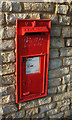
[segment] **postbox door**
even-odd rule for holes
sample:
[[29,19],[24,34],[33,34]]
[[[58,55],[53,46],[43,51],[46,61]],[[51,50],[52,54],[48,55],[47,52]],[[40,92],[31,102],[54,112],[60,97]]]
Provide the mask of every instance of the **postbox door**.
[[44,55],[36,55],[38,56],[34,55],[36,56],[26,56],[28,57],[24,56],[21,56],[21,61],[20,59],[21,65],[20,63],[21,67],[20,65],[21,69],[21,75],[20,73],[21,77],[21,99],[23,96],[27,96],[28,97],[30,95],[39,94],[43,94],[44,92],[44,87],[45,75],[44,77],[45,73],[45,64],[46,56]]

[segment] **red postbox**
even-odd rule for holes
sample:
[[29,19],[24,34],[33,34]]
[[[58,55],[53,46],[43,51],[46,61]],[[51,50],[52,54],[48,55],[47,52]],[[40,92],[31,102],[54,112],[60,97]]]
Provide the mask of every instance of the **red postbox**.
[[47,95],[47,89],[48,73],[49,55],[50,38],[51,20],[28,20],[18,19],[16,22],[16,102],[18,103],[41,97],[43,97]]

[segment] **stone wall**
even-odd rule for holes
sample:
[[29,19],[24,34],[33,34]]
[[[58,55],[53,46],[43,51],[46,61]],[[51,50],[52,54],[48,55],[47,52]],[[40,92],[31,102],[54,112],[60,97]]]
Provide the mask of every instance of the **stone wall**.
[[[0,118],[27,118],[58,118],[67,117],[72,115],[72,4],[70,3],[32,3],[6,2],[1,2],[0,5],[0,52],[1,54],[0,59],[1,57],[0,64],[0,69],[2,63],[2,68],[0,72],[0,76],[1,80],[0,85]],[[16,19],[51,19],[52,23],[51,29],[50,56],[49,72],[48,83],[48,93],[47,97],[41,98],[18,104],[16,102]]]

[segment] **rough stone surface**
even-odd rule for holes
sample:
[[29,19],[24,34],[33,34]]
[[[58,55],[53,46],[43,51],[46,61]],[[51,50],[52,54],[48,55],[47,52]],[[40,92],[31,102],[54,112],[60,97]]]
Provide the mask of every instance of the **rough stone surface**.
[[70,47],[66,48],[68,47],[64,48],[61,48],[60,51],[60,56],[72,56],[72,48]]
[[72,57],[67,57],[63,59],[63,65],[71,65],[72,63]]
[[67,39],[66,42],[66,46],[68,46],[72,47],[72,39]]
[[60,16],[60,17],[59,21],[61,25],[70,25],[70,19],[72,19],[68,16]]
[[[0,44],[0,50],[10,50],[14,49],[14,40],[3,40]],[[2,48],[1,46],[2,43]]]
[[50,41],[50,44],[51,48],[59,48],[64,47],[64,39],[60,38],[56,38],[52,37]]
[[29,117],[38,113],[38,108],[32,108],[34,109],[30,109],[26,111],[26,117]]
[[59,118],[63,118],[64,114],[63,112],[59,112],[61,113],[51,116],[48,116],[52,119]]
[[6,28],[4,29],[2,38],[5,39],[14,38],[15,36],[15,28],[13,27],[8,27],[10,28]]
[[15,12],[21,12],[22,8],[21,4],[18,2],[12,2],[12,11]]
[[4,24],[5,20],[4,22],[4,13],[0,13],[0,25]]
[[58,49],[50,49],[50,58],[54,58],[59,57],[59,54]]
[[39,104],[40,105],[49,104],[51,101],[51,97],[46,97],[38,100]]
[[50,78],[61,77],[63,75],[68,73],[69,72],[69,68],[68,67],[64,67],[64,68],[53,70],[49,71],[49,80]]
[[5,117],[8,119],[9,118],[17,119],[25,117],[25,110],[21,110],[21,111],[14,113]]
[[49,80],[48,86],[50,87],[54,87],[60,85],[61,83],[61,78],[55,78],[57,79],[53,79]]
[[17,111],[17,109],[16,105],[9,105],[7,106],[3,106],[3,114],[5,115],[9,113],[11,113]]
[[69,83],[68,86],[67,90],[68,88],[68,91],[71,91],[72,89],[72,83]]
[[54,36],[59,37],[61,34],[61,27],[54,27],[54,25],[51,29],[51,36],[54,37]]
[[13,73],[15,72],[15,64],[13,63],[14,64],[11,63],[9,64],[5,64],[2,66],[2,70],[0,74],[3,75]]
[[59,93],[64,92],[66,91],[66,85],[61,85],[59,86],[58,87],[58,92],[61,92]]
[[57,8],[58,6],[57,13],[63,14],[67,14],[68,10],[68,5],[58,5]]
[[5,63],[11,62],[15,62],[15,56],[13,51],[8,51],[10,52],[2,52],[1,54],[2,58],[2,62]]
[[70,67],[70,71],[72,71],[72,64]]
[[62,77],[62,84],[66,84],[66,83],[70,82],[70,75],[66,75]]
[[58,68],[62,66],[62,60],[60,59],[53,59],[55,60],[50,60],[49,67],[49,69],[54,69]]
[[1,3],[2,7],[2,11],[5,12],[11,12],[12,10],[12,3],[8,1],[4,2]]
[[67,27],[63,27],[62,30],[62,34],[63,38],[72,37],[72,28],[69,26],[65,26]]
[[40,113],[37,115],[35,115],[31,118],[36,119],[42,119],[43,118],[44,119],[45,114],[44,113]]
[[41,14],[41,19],[51,19],[52,24],[58,24],[58,16],[54,14],[44,13]]
[[46,105],[40,108],[40,112],[42,113],[47,111],[53,108],[55,108],[56,104],[57,103],[52,103],[48,105]]
[[58,106],[62,107],[70,104],[70,99],[67,99],[59,102],[57,102],[57,106]]
[[6,104],[14,102],[15,98],[14,100],[14,95],[10,94],[12,95],[3,96],[2,99],[2,104]]
[[61,107],[61,111],[69,110],[69,106],[70,105]]
[[65,111],[65,115],[63,116],[67,117],[71,115],[71,111],[70,110],[66,110],[68,111]]
[[51,110],[50,110],[46,113],[48,116],[56,114],[60,112],[60,108],[56,108]]
[[48,89],[48,94],[53,94],[57,93],[57,88],[52,88]]
[[2,77],[2,86],[4,86],[12,84],[16,82],[16,78],[14,74],[9,75],[3,76]]

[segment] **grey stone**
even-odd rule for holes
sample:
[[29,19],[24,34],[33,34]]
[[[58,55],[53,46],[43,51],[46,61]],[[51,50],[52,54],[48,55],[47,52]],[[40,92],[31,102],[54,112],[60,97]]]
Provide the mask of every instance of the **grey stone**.
[[43,118],[44,120],[45,114],[44,113],[40,113],[38,114],[33,116],[32,118],[35,119],[33,118],[38,119],[42,119]]
[[64,27],[62,29],[62,34],[63,38],[72,37],[72,27],[68,26]]
[[5,63],[11,62],[15,62],[15,56],[13,51],[8,51],[10,52],[2,52],[1,54],[2,58],[2,62]]
[[[59,95],[54,96],[53,101],[57,101],[69,98],[72,96],[72,92],[71,91],[69,92],[63,93]],[[59,102],[59,104],[60,104],[60,103]],[[64,104],[64,103],[63,102],[63,104]]]
[[22,11],[22,7],[20,3],[21,2],[12,2],[12,11],[15,12],[21,12]]
[[63,65],[71,65],[72,63],[72,57],[65,57],[67,58],[63,58]]
[[9,27],[11,28],[6,28],[4,29],[2,38],[5,39],[14,38],[15,36],[15,28],[13,27]]
[[52,37],[50,41],[51,48],[59,48],[64,47],[64,39],[60,38],[56,38]]
[[2,4],[2,11],[5,12],[11,12],[12,10],[12,3],[8,1],[0,3]]
[[41,105],[47,104],[51,102],[51,97],[46,97],[38,100],[40,106]]
[[53,59],[55,60],[50,60],[49,65],[49,69],[54,69],[58,68],[62,66],[62,60],[60,59]]
[[59,57],[59,54],[58,49],[50,49],[50,58],[55,58]]
[[55,78],[57,79],[53,79],[49,80],[48,86],[50,87],[54,87],[60,85],[61,83],[61,78]]
[[6,119],[10,118],[17,119],[25,117],[25,110],[21,110],[21,111],[16,112],[10,115],[6,116]]
[[56,94],[57,92],[57,88],[53,87],[55,88],[52,88],[48,89],[48,94]]
[[40,112],[42,113],[54,108],[55,108],[56,104],[57,103],[51,103],[48,105],[44,105],[44,106],[40,108]]
[[2,70],[0,74],[3,75],[13,73],[15,72],[15,64],[13,63],[9,63],[11,64],[6,64],[2,65]]
[[[0,50],[9,50],[14,49],[14,40],[3,40],[0,44]],[[2,43],[2,48],[1,46]]]
[[4,20],[4,13],[0,13],[0,25],[3,25],[5,21]]
[[72,83],[69,83],[67,89],[68,91],[72,91]]
[[58,5],[57,9],[57,13],[63,14],[67,14],[68,10],[68,5]]
[[63,85],[58,86],[58,93],[65,92],[66,90],[66,85],[65,84]]
[[16,105],[12,104],[14,105],[3,106],[3,114],[5,115],[9,113],[16,112],[17,110],[17,109]]
[[72,64],[70,67],[70,71],[72,71]]
[[62,25],[70,25],[70,17],[68,16],[60,16],[59,23]]
[[60,37],[61,33],[61,27],[54,27],[54,25],[51,29],[51,36],[55,37],[53,36],[57,37]]
[[56,114],[52,116],[50,116],[48,117],[52,119],[59,118],[63,118],[64,114],[63,112],[58,113],[60,114]]
[[70,74],[63,76],[62,79],[62,84],[66,84],[66,83],[70,82]]
[[71,115],[71,110],[66,110],[68,111],[65,111],[64,117],[67,117]]
[[58,114],[60,112],[60,108],[57,108],[50,110],[46,113],[49,117],[51,115]]
[[8,85],[12,84],[16,82],[16,78],[14,74],[9,75],[3,76],[2,77],[2,86]]
[[62,68],[54,70],[49,71],[49,80],[51,78],[60,77],[68,73],[69,71],[69,67],[66,67]]
[[72,47],[72,39],[67,39],[66,42],[66,46],[68,46]]
[[14,100],[14,95],[10,94],[12,95],[3,96],[2,99],[2,104],[6,104],[14,102],[15,98]]
[[60,51],[60,56],[72,56],[72,48],[70,47],[66,48],[68,47],[64,48],[61,48]]
[[32,10],[32,3],[24,3],[24,10],[30,10],[28,11]]
[[32,108],[34,109],[30,109],[26,111],[26,116],[27,118],[38,113],[38,108]]
[[69,110],[69,106],[70,105],[61,107],[61,111]]

